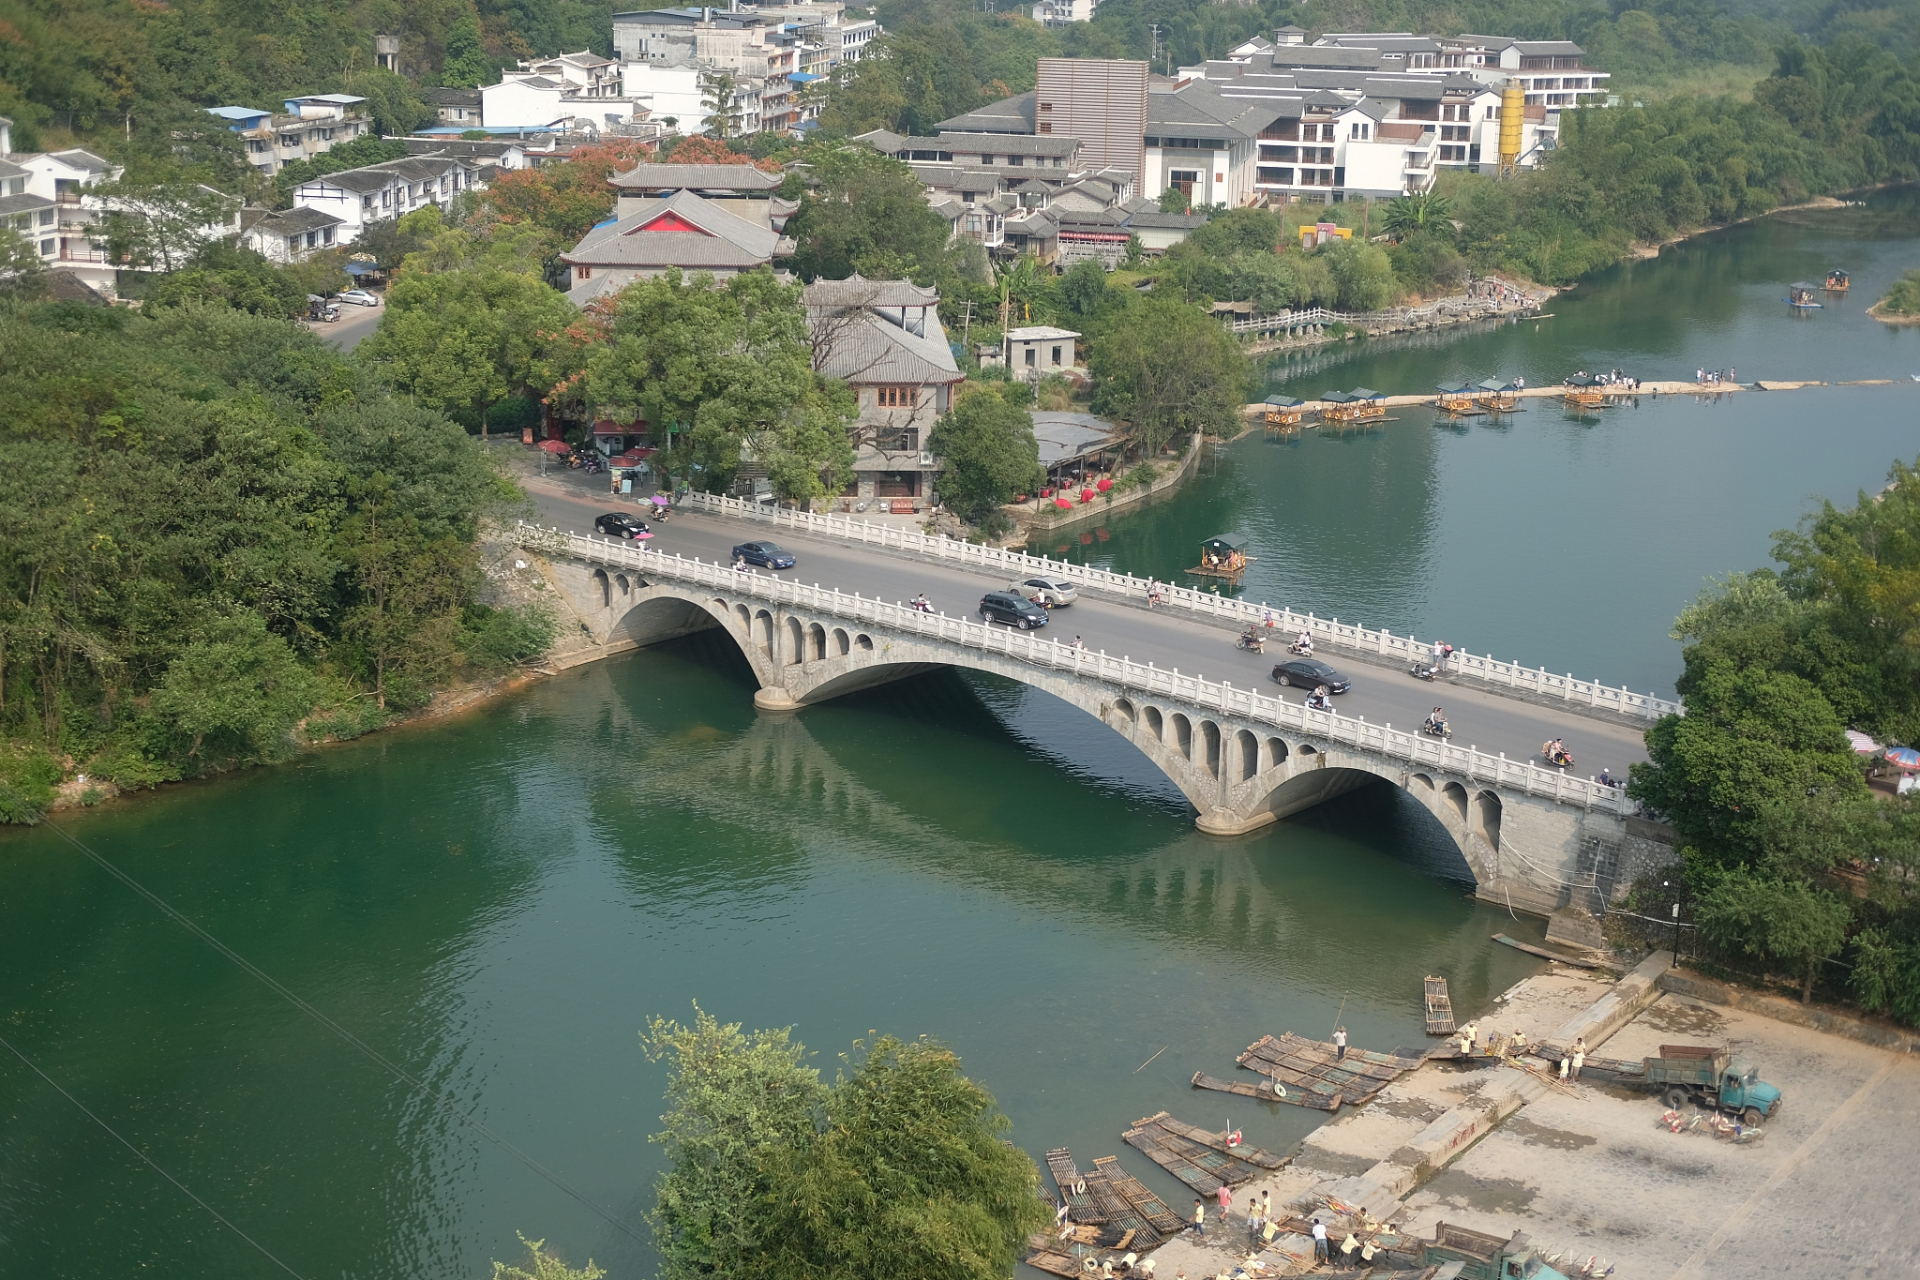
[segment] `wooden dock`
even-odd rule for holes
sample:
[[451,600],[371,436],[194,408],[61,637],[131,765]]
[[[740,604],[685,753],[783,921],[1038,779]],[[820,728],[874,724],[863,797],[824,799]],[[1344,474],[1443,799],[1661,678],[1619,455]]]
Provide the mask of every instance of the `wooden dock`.
[[1605,967],[1603,963],[1597,960],[1574,957],[1515,940],[1503,934],[1494,934],[1493,940],[1530,954],[1578,968],[1595,969]]
[[1305,1039],[1289,1032],[1280,1037],[1264,1036],[1239,1057],[1240,1064],[1289,1086],[1322,1096],[1333,1096],[1346,1105],[1362,1105],[1400,1075],[1419,1066],[1421,1058],[1349,1048],[1343,1060],[1333,1044]]
[[1270,1079],[1256,1081],[1240,1080],[1222,1080],[1197,1071],[1191,1081],[1192,1087],[1273,1102],[1283,1102],[1329,1111],[1337,1110],[1340,1103],[1337,1090],[1322,1094],[1287,1088]]
[[1448,984],[1446,978],[1429,975],[1425,977],[1425,1013],[1426,1033],[1430,1036],[1442,1036],[1451,1035],[1455,1029],[1454,1015],[1451,1006]]
[[1166,1127],[1162,1122],[1170,1118],[1165,1111],[1140,1120],[1122,1135],[1123,1139],[1203,1196],[1210,1195],[1223,1185],[1234,1186],[1253,1180],[1262,1173],[1261,1167],[1233,1155],[1228,1155]]
[[1117,1156],[1099,1157],[1094,1162],[1095,1170],[1104,1177],[1106,1184],[1122,1198],[1151,1227],[1163,1237],[1171,1237],[1186,1228],[1186,1222],[1158,1197],[1119,1165]]

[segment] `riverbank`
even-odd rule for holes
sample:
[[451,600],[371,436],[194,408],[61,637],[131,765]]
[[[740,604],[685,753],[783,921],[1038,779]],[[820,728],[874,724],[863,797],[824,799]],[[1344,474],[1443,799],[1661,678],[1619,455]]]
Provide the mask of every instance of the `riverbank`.
[[[1112,489],[1085,502],[1076,502],[1070,509],[1061,510],[1053,506],[1051,499],[1036,498],[1024,504],[1007,504],[1002,508],[1016,524],[1015,533],[999,545],[1010,550],[1024,550],[1032,536],[1052,533],[1120,511],[1138,507],[1179,487],[1194,473],[1205,444],[1205,435],[1196,432],[1192,435],[1184,452],[1172,462],[1172,469],[1157,476],[1145,485],[1135,485],[1124,490]],[[1163,459],[1155,466],[1166,466],[1167,460]]]
[[[1628,404],[1639,397],[1686,396],[1707,399],[1747,392],[1776,392],[1828,387],[1900,386],[1895,379],[1857,379],[1829,382],[1818,380],[1757,380],[1747,385],[1734,382],[1698,382],[1674,380],[1644,380],[1630,387],[1600,387],[1591,389],[1605,396],[1606,406],[1588,406],[1595,409]],[[1515,400],[1566,399],[1572,389],[1562,384],[1524,388],[1502,393],[1505,398]],[[1377,403],[1383,408],[1437,407],[1441,398],[1438,394],[1383,395]],[[1264,417],[1270,406],[1259,403],[1244,405],[1241,413],[1253,423]],[[1329,407],[1326,400],[1303,401],[1301,407],[1304,412],[1323,412]],[[1368,426],[1368,420],[1323,424],[1338,427]],[[1322,424],[1304,423],[1300,426],[1309,429]]]
[[[1282,1171],[1235,1189],[1236,1212],[1226,1224],[1212,1219],[1206,1237],[1183,1235],[1159,1250],[1159,1268],[1201,1276],[1232,1268],[1247,1252],[1239,1219],[1249,1199],[1264,1192],[1295,1213],[1332,1220],[1335,1243],[1368,1219],[1385,1224],[1401,1239],[1432,1239],[1441,1221],[1504,1239],[1522,1230],[1536,1247],[1565,1255],[1558,1267],[1569,1274],[1595,1256],[1626,1274],[1760,1280],[1817,1234],[1837,1273],[1869,1270],[1883,1259],[1909,1260],[1920,1233],[1904,1212],[1905,1184],[1875,1175],[1879,1159],[1897,1159],[1912,1130],[1895,1120],[1920,1108],[1920,1076],[1903,1044],[1865,1044],[1765,1012],[1694,998],[1663,951],[1619,981],[1557,966],[1517,984],[1483,1008],[1455,1010],[1479,1024],[1482,1042],[1522,1032],[1542,1050],[1567,1048],[1576,1035],[1610,1058],[1635,1061],[1669,1043],[1734,1044],[1784,1096],[1783,1107],[1763,1125],[1764,1141],[1735,1144],[1653,1123],[1666,1104],[1654,1094],[1593,1080],[1559,1083],[1551,1055],[1429,1063],[1305,1136]],[[1900,1222],[1893,1239],[1878,1230],[1831,1237],[1826,1228],[1842,1221]],[[1309,1242],[1283,1237],[1274,1242],[1282,1256],[1312,1255]],[[1330,1201],[1363,1213],[1352,1216],[1329,1207]]]
[[[1852,202],[1831,196],[1821,196],[1809,201],[1781,206],[1741,219],[1699,227],[1655,242],[1636,242],[1624,256],[1628,260],[1644,260],[1656,258],[1664,248],[1715,232],[1722,231],[1785,213],[1847,208]],[[1897,184],[1882,184],[1863,190],[1870,192]]]
[[[1536,283],[1496,274],[1481,279],[1499,286],[1503,293],[1489,298],[1471,293],[1446,295],[1431,302],[1368,313],[1342,314],[1330,323],[1316,322],[1303,324],[1297,331],[1290,326],[1281,330],[1287,337],[1255,338],[1242,344],[1243,351],[1250,357],[1405,333],[1417,333],[1469,325],[1488,325],[1543,318],[1540,311],[1560,290]],[[1286,316],[1267,321],[1284,324]]]
[[1912,314],[1894,314],[1884,310],[1886,299],[1882,299],[1867,309],[1866,314],[1881,323],[1893,326],[1905,326],[1920,325],[1920,313]]

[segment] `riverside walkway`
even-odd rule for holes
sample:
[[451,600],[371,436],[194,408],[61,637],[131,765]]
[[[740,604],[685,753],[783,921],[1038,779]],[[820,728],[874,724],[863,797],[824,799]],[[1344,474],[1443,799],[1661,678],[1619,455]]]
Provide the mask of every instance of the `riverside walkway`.
[[[988,671],[1037,688],[1098,719],[1136,746],[1193,802],[1203,832],[1239,835],[1346,791],[1384,779],[1418,799],[1457,842],[1484,896],[1539,910],[1605,895],[1624,868],[1639,861],[1632,804],[1618,789],[1537,762],[1533,746],[1548,737],[1566,737],[1584,759],[1619,772],[1645,753],[1639,737],[1651,719],[1677,708],[1656,697],[1480,656],[1455,654],[1456,669],[1438,689],[1405,673],[1420,640],[1274,608],[1275,633],[1309,629],[1326,657],[1357,680],[1335,713],[1314,713],[1267,677],[1275,659],[1235,651],[1231,635],[1248,621],[1264,621],[1265,607],[1204,593],[1172,588],[1168,607],[1148,609],[1144,580],[839,517],[763,509],[733,500],[698,497],[646,548],[549,527],[522,526],[519,537],[599,646],[609,653],[716,627],[728,632],[754,674],[763,710],[793,710],[857,689],[946,665]],[[1041,634],[983,625],[972,616],[979,595],[1038,569],[1077,580],[1083,594]],[[801,562],[786,574],[737,573],[730,566],[733,543],[776,536]],[[1436,701],[1446,704],[1457,730],[1453,743],[1409,732]],[[550,517],[580,528],[591,500],[568,507],[535,495]],[[898,603],[924,590],[942,610],[922,615]]]
[[[1833,386],[1880,386],[1903,385],[1890,378],[1828,382],[1813,380],[1789,381],[1761,380],[1745,384],[1730,382],[1700,382],[1681,380],[1646,380],[1633,387],[1605,385],[1592,388],[1611,402],[1623,402],[1639,396],[1684,395],[1710,397],[1759,391],[1774,392]],[[1411,407],[1438,407],[1441,397],[1437,393],[1381,396],[1377,402],[1382,408]],[[1508,391],[1503,394],[1512,399],[1563,399],[1571,389],[1561,383]],[[1299,407],[1306,412],[1322,412],[1330,406],[1325,400],[1304,401]],[[1260,403],[1244,405],[1242,413],[1251,417],[1264,415],[1270,406]]]

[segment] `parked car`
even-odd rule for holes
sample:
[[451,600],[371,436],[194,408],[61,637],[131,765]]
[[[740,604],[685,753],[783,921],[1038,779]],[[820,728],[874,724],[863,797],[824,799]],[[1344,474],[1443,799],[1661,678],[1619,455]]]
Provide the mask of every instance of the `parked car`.
[[987,623],[999,621],[1024,631],[1046,625],[1048,618],[1046,609],[1013,592],[1003,592],[990,592],[983,596],[979,605],[980,616]]
[[633,515],[621,511],[600,515],[594,522],[594,527],[599,533],[630,539],[647,539],[653,536],[646,522]]
[[379,296],[369,291],[357,288],[348,290],[338,295],[339,301],[367,307],[376,307],[381,304]]
[[1323,684],[1333,695],[1349,691],[1351,684],[1349,678],[1323,662],[1309,657],[1297,657],[1277,664],[1272,669],[1271,678],[1282,686],[1299,686],[1312,689]]
[[796,562],[794,556],[771,542],[757,541],[736,545],[731,551],[736,561],[743,560],[748,564],[776,570],[793,568]]
[[1043,576],[1032,576],[1011,583],[1008,589],[1030,600],[1038,597],[1046,606],[1061,607],[1072,605],[1077,597],[1077,586],[1072,582],[1063,578]]

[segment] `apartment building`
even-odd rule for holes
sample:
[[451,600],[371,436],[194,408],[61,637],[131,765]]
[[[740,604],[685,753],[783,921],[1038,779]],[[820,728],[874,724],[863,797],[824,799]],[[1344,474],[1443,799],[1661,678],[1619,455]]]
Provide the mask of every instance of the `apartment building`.
[[427,90],[428,98],[434,108],[437,120],[442,124],[466,129],[484,127],[483,97],[479,89],[435,87]]
[[283,114],[239,106],[207,108],[207,113],[228,122],[229,128],[244,140],[249,162],[270,177],[290,162],[309,159],[371,130],[370,122],[361,108],[364,98],[343,94],[321,94],[285,99]]
[[1033,21],[1049,28],[1056,28],[1091,21],[1099,0],[1038,0],[1032,5],[1031,16]]
[[484,174],[492,168],[475,157],[456,157],[437,152],[324,175],[295,186],[293,196],[295,209],[316,211],[338,220],[331,228],[335,245],[353,244],[370,224],[397,218],[431,203],[445,208],[458,193],[484,186]]

